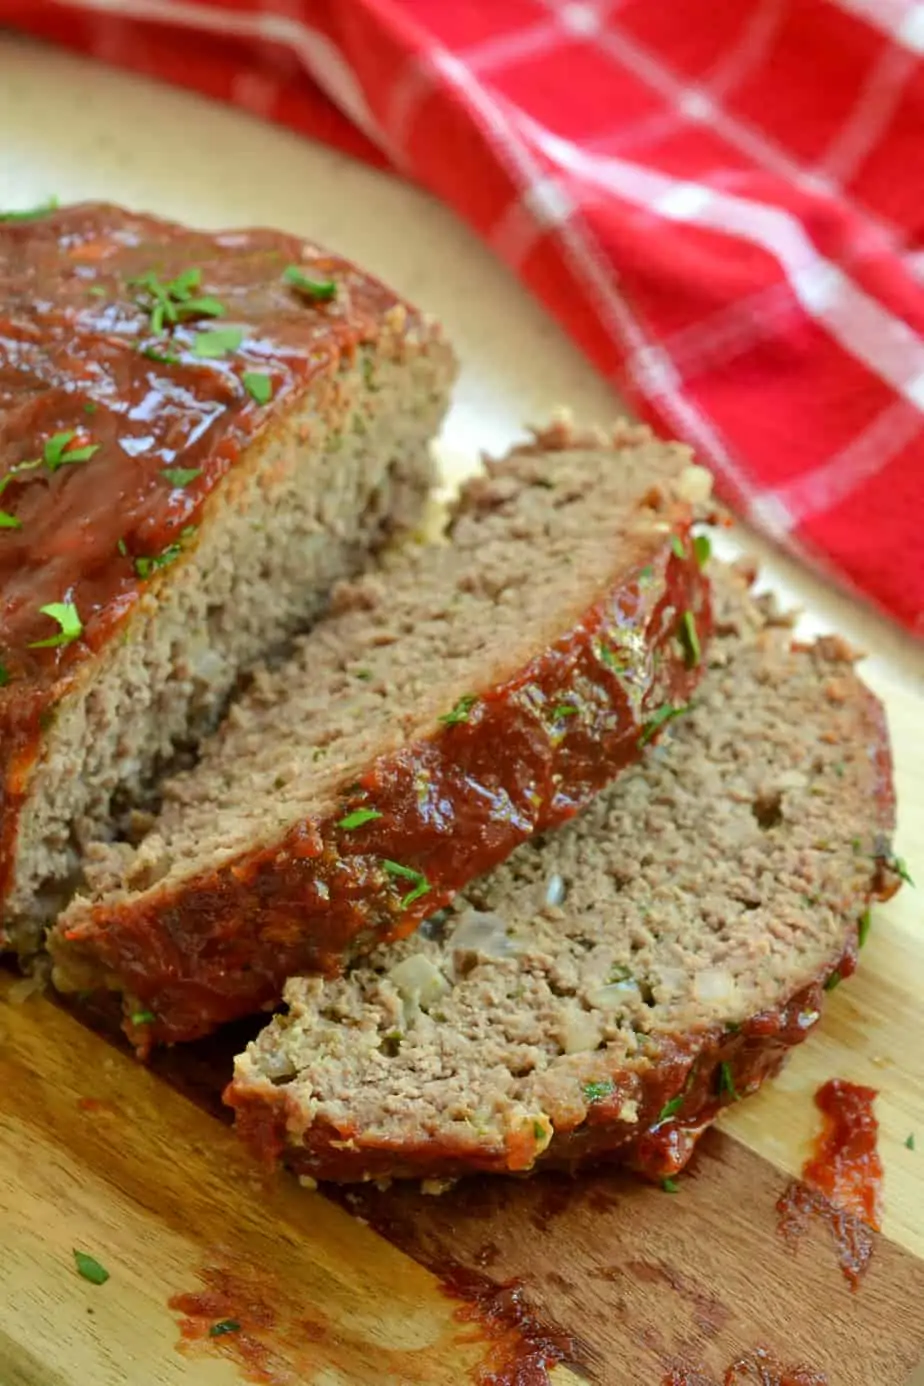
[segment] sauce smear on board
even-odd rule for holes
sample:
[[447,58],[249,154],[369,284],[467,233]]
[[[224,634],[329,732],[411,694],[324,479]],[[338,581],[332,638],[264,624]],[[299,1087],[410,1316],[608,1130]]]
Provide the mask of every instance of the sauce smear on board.
[[814,1100],[826,1119],[812,1156],[803,1166],[803,1182],[795,1181],[784,1192],[777,1204],[780,1232],[793,1244],[802,1236],[815,1216],[827,1221],[836,1242],[839,1265],[854,1290],[868,1267],[874,1245],[870,1229],[878,1231],[881,1223],[883,1166],[877,1148],[878,1123],[873,1112],[876,1090],[833,1078],[819,1089]]
[[[783,1368],[762,1348],[739,1358],[726,1369],[721,1386],[828,1386],[828,1379],[825,1375],[805,1366]],[[716,1382],[700,1373],[676,1366],[663,1380],[662,1386],[719,1386]]]

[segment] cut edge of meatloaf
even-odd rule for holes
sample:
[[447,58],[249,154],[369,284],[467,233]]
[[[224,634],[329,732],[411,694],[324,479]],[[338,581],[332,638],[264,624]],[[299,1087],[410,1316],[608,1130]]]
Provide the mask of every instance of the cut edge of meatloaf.
[[284,978],[306,970],[339,971],[348,955],[405,932],[539,828],[567,819],[653,738],[697,683],[710,625],[708,584],[697,560],[689,528],[710,487],[709,475],[691,464],[686,448],[658,443],[646,429],[620,424],[612,433],[576,432],[563,420],[498,461],[464,487],[451,518],[449,541],[406,549],[386,569],[341,587],[331,615],[300,642],[291,660],[256,679],[193,770],[168,786],[161,815],[139,848],[100,847],[93,898],[76,898],[51,936],[57,985],[75,990],[107,984],[126,993],[127,1013],[146,1016],[138,1041],[190,1039],[228,1018],[278,1002]]
[[607,1155],[659,1178],[677,1172],[720,1107],[754,1090],[818,1021],[824,988],[855,969],[859,922],[872,900],[898,888],[888,848],[894,813],[889,744],[882,708],[853,672],[851,652],[835,637],[795,646],[774,608],[749,596],[744,581],[720,569],[714,581],[715,634],[694,706],[645,757],[565,829],[530,842],[407,939],[376,951],[341,979],[298,978],[284,989],[288,1012],[277,1016],[238,1059],[225,1099],[235,1108],[239,1132],[261,1157],[281,1158],[301,1175],[332,1182],[397,1177],[449,1179],[474,1171],[517,1172]]
[[[350,358],[333,356],[284,412],[277,411],[205,503],[196,533],[170,568],[155,574],[130,614],[106,645],[52,691],[51,707],[41,709],[41,743],[7,761],[1,804],[13,868],[3,909],[0,943],[27,957],[41,945],[44,925],[72,889],[91,842],[108,833],[115,795],[136,801],[161,765],[213,728],[240,674],[321,614],[336,581],[359,572],[391,537],[419,523],[436,473],[429,445],[445,414],[455,361],[436,324],[411,316],[399,303],[382,314],[377,340],[364,342]],[[20,685],[3,690],[17,719],[28,702]]]

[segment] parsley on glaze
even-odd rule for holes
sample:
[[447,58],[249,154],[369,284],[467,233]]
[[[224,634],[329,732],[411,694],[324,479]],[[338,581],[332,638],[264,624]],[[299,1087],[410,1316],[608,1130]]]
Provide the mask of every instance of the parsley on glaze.
[[380,811],[369,808],[358,808],[345,816],[337,823],[337,827],[346,831],[351,831],[368,823],[379,819],[383,816]]
[[257,372],[244,372],[241,377],[244,387],[259,406],[265,406],[273,398],[273,385],[271,376],[267,373]]
[[453,726],[468,722],[470,711],[477,701],[476,695],[462,695],[450,712],[439,717],[440,723],[447,726]]
[[173,487],[183,487],[189,484],[201,475],[202,468],[167,468],[161,474]]
[[683,1094],[678,1094],[663,1106],[658,1117],[658,1122],[666,1121],[672,1118],[679,1110],[683,1102]]
[[244,328],[225,327],[202,332],[194,338],[190,349],[193,355],[207,359],[221,358],[239,349],[244,339]]
[[701,648],[694,616],[692,612],[688,610],[683,613],[681,624],[681,641],[684,648],[686,665],[691,668],[698,666],[701,660]]
[[28,648],[52,648],[67,645],[78,639],[82,632],[83,626],[76,607],[71,603],[51,603],[40,608],[41,614],[46,615],[59,625],[59,633],[40,641],[31,642]]
[[0,510],[0,529],[20,529],[23,523],[17,517],[6,511]]
[[722,1062],[719,1067],[718,1090],[720,1095],[727,1093],[734,1101],[740,1100],[740,1096],[736,1089],[730,1065],[726,1062]]
[[430,885],[425,875],[414,869],[388,859],[382,859],[382,867],[388,874],[414,883],[414,888],[401,899],[401,907],[404,909],[430,891]]
[[591,1104],[599,1102],[614,1092],[614,1085],[611,1080],[589,1082],[583,1085],[582,1092],[585,1100]]
[[291,264],[282,272],[284,281],[299,292],[314,301],[323,302],[333,300],[337,292],[336,282],[332,280],[320,280],[308,275],[299,265]]
[[700,568],[704,567],[711,556],[712,549],[710,538],[706,535],[696,535],[693,540],[693,545],[694,555]]
[[677,534],[671,535],[670,544],[672,552],[679,560],[685,560],[687,556],[687,552],[682,540]]
[[653,712],[651,716],[645,724],[639,742],[640,747],[646,745],[662,727],[672,720],[686,713],[689,709],[689,705],[681,705],[663,704]]
[[100,447],[97,443],[74,448],[70,446],[76,435],[74,430],[57,433],[45,442],[43,453],[43,459],[50,471],[55,472],[62,466],[88,461]]

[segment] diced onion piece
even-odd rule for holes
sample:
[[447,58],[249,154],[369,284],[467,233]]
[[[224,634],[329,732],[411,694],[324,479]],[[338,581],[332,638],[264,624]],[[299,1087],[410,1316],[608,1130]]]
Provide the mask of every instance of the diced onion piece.
[[691,464],[683,469],[678,479],[677,489],[682,499],[694,505],[701,504],[708,500],[712,492],[713,480],[711,473],[705,468],[695,464]]
[[567,1054],[591,1052],[597,1049],[602,1037],[598,1021],[593,1015],[576,1006],[566,1012],[558,1029],[558,1038],[563,1051]]
[[512,957],[520,950],[508,934],[505,921],[497,914],[490,912],[481,912],[470,909],[462,914],[448,941],[449,948],[454,951],[480,953],[489,957],[500,958]]
[[545,899],[546,906],[551,907],[559,906],[564,900],[566,891],[564,881],[560,873],[552,873],[548,879],[546,886]]
[[617,1010],[636,1001],[639,996],[639,988],[634,979],[630,978],[625,980],[607,984],[600,987],[588,995],[588,1001],[594,1007],[601,1010]]
[[681,968],[663,966],[656,968],[661,988],[666,992],[672,995],[680,994],[684,991],[688,978],[687,972]]
[[450,989],[450,984],[433,962],[423,954],[414,954],[391,967],[387,975],[405,1002],[416,1003],[425,1011]]
[[694,991],[698,999],[707,1002],[727,1002],[734,999],[738,990],[736,980],[731,972],[724,968],[708,968],[696,973],[693,980]]

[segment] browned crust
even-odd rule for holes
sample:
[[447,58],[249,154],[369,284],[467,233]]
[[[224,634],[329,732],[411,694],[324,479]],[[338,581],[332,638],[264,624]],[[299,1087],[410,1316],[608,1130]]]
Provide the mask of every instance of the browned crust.
[[[664,529],[641,536],[628,579],[624,557],[618,565],[619,581],[597,598],[573,628],[503,684],[483,690],[466,723],[443,728],[375,762],[334,813],[317,822],[300,822],[282,839],[174,887],[152,890],[141,901],[89,907],[50,939],[57,965],[80,988],[100,982],[121,989],[156,1020],[134,1035],[139,1045],[195,1038],[224,1021],[276,1002],[286,978],[306,971],[338,972],[351,954],[410,932],[473,878],[497,864],[535,832],[565,822],[639,753],[647,718],[663,702],[684,703],[702,671],[688,666],[678,635],[684,612],[693,612],[704,642],[711,630],[709,589],[688,541],[693,513],[685,503],[673,502],[658,516]],[[648,691],[639,706],[600,651],[628,621],[645,636],[636,674]],[[381,870],[385,857],[423,873],[430,886],[426,894],[407,902],[408,885]],[[336,827],[341,817],[359,806],[376,808],[383,816],[359,837]],[[588,712],[561,727],[554,706],[580,691]]]

